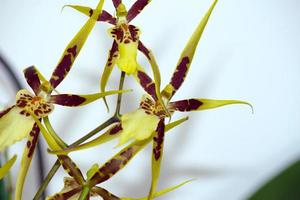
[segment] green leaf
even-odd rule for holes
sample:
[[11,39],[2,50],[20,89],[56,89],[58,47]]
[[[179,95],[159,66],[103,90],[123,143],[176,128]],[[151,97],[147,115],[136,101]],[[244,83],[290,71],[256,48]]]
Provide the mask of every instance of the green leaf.
[[276,176],[255,192],[255,194],[251,196],[248,200],[299,200],[300,198],[300,160],[291,165]]

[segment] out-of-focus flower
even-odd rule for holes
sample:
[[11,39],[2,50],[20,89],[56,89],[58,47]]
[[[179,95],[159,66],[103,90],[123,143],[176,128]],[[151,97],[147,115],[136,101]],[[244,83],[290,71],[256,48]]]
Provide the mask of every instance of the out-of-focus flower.
[[[106,200],[146,200],[147,197],[140,198],[136,198],[118,197],[105,189],[96,185],[105,181],[110,178],[119,171],[141,150],[151,141],[151,137],[142,141],[136,141],[124,148],[110,159],[106,163],[99,167],[96,163],[91,168],[87,173],[87,179],[84,184],[78,184],[81,183],[72,177],[66,177],[64,180],[64,188],[58,193],[54,195],[47,198],[47,200],[56,200],[61,199],[65,200],[67,199],[74,200],[79,198],[80,194],[86,192],[86,196],[94,197],[99,196]],[[164,189],[153,194],[153,198],[158,197],[174,190],[190,182],[192,180],[188,180],[181,183],[177,185]],[[187,118],[183,118],[173,122],[166,125],[166,132],[171,129],[177,126],[187,120]],[[71,169],[79,170],[75,165]],[[67,155],[57,155],[61,158]],[[74,175],[73,171],[70,175]],[[82,174],[80,172],[76,174]]]

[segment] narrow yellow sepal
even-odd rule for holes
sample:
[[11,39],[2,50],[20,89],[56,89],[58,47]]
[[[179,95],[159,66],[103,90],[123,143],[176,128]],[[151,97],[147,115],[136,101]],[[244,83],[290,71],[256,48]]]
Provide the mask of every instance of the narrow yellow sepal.
[[122,93],[130,92],[134,91],[130,89],[128,90],[115,90],[98,93],[85,95],[77,95],[80,96],[86,99],[84,103],[80,104],[80,106],[82,106],[90,103],[104,97],[112,95]]
[[17,156],[15,155],[1,167],[0,168],[0,180],[6,175],[15,162],[17,158]]
[[65,5],[62,7],[62,11],[65,7],[69,7],[74,9],[86,15],[86,16],[90,16],[91,12],[92,9],[92,11],[94,10],[89,7],[76,5]]
[[[193,180],[189,180],[185,181],[177,185],[164,189],[154,193],[153,196],[153,198],[156,198],[161,196],[167,193],[174,191],[174,190],[179,188],[188,183],[192,181]],[[144,198],[121,198],[121,200],[147,200],[147,197],[142,197]]]
[[197,99],[203,103],[197,110],[202,110],[213,109],[215,108],[224,106],[234,104],[244,104],[250,106],[253,114],[253,106],[249,103],[244,101],[234,100],[223,100],[207,99]]

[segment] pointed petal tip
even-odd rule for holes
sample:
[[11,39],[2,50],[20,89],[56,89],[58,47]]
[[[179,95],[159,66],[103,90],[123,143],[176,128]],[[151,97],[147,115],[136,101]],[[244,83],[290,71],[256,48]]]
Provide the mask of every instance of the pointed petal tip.
[[61,11],[60,9],[61,14],[66,7],[71,7],[73,5],[67,5],[69,4],[62,6]]
[[248,105],[251,109],[253,114],[254,112],[254,110],[252,104],[249,103],[249,102],[237,100],[224,100],[206,99],[198,99],[201,103],[197,110],[201,110],[212,109],[228,105],[237,104],[241,104]]

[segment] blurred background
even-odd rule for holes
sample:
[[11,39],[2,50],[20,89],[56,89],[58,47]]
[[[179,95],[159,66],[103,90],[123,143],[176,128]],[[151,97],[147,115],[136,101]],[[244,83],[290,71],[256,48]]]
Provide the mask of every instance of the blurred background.
[[[162,200],[170,199],[175,200],[190,199],[217,200],[221,199],[232,200],[246,199],[260,187],[286,167],[300,158],[300,55],[300,0],[223,0],[218,2],[197,49],[191,69],[185,82],[173,100],[178,100],[194,97],[222,99],[236,99],[248,101],[254,106],[254,115],[248,106],[237,105],[200,112],[188,113],[190,120],[167,134],[159,188],[162,189],[188,179],[197,179],[179,189],[160,198]],[[82,1],[78,0],[28,0],[24,1],[10,0],[0,0],[0,54],[12,68],[23,87],[28,89],[21,70],[33,64],[49,79],[65,47],[88,18],[69,8],[61,9],[65,4],[75,4],[96,7],[97,0]],[[191,0],[187,1],[171,0],[158,1],[153,0],[132,23],[141,28],[141,39],[153,51],[161,70],[163,86],[169,81],[181,51],[200,20],[213,0]],[[108,24],[98,23],[92,32],[67,78],[57,89],[62,93],[77,93],[82,94],[99,92],[99,80],[113,39],[107,35]],[[101,100],[86,106],[72,109],[58,106],[50,117],[55,129],[67,143],[71,143],[97,126],[112,115],[106,111],[103,101]],[[147,194],[151,179],[151,147],[149,146],[135,157],[127,167],[111,179],[101,185],[118,196],[141,197]],[[70,154],[84,173],[95,163],[102,164],[119,150],[113,148],[118,142],[113,141],[98,147]],[[0,69],[0,104],[2,108],[15,103],[15,85],[1,64]],[[143,91],[135,82],[132,76],[125,81],[125,88],[134,88],[134,93],[124,94],[122,112],[132,111],[137,107]],[[24,192],[24,200],[32,199],[38,187],[39,168],[35,159],[29,173]],[[61,168],[47,189],[47,194],[53,194],[62,188],[65,173]],[[17,164],[12,168],[12,180],[15,181],[25,140],[14,145],[9,151],[9,155],[18,154]],[[44,173],[48,172],[57,158],[47,154],[45,141],[41,138]],[[115,67],[107,89],[116,89],[118,84],[119,70]],[[151,72],[148,62],[143,55],[138,54],[139,63]],[[114,9],[110,0],[106,0],[103,8],[113,14]],[[108,97],[109,104],[112,110],[116,101],[116,96]],[[123,0],[128,9],[135,1]],[[175,114],[173,120],[178,119],[186,114]]]

